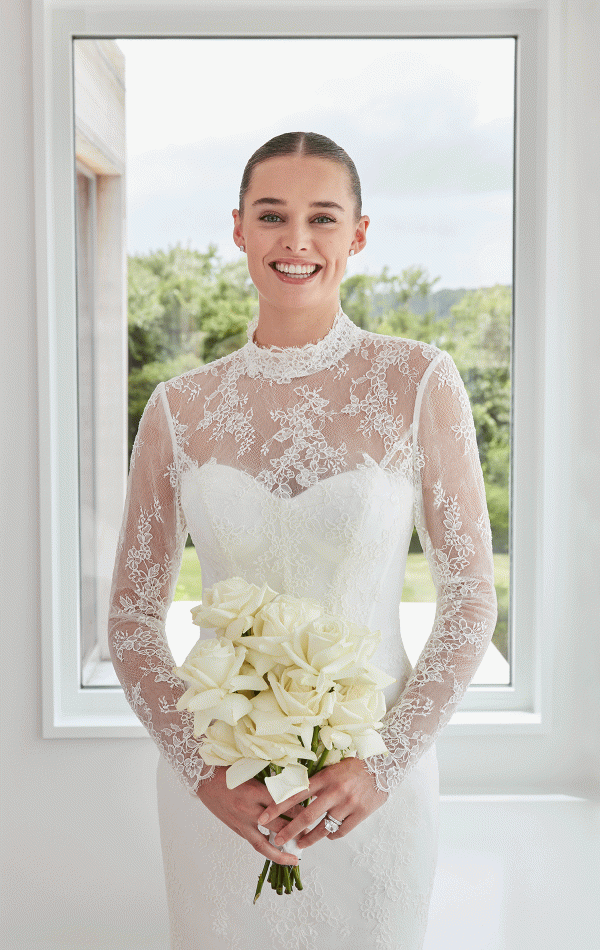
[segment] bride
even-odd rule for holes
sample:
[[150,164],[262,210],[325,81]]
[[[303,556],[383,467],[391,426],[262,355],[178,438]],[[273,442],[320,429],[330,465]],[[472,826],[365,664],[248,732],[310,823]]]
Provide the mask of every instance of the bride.
[[[158,386],[145,409],[132,455],[127,502],[113,581],[110,621],[111,655],[128,700],[162,752],[158,772],[158,801],[173,950],[252,948],[297,950],[417,950],[423,945],[437,849],[437,770],[434,741],[460,700],[492,637],[496,616],[491,537],[471,412],[462,381],[450,357],[432,345],[369,333],[356,327],[340,309],[339,290],[348,258],[365,247],[369,218],[362,214],[360,183],[351,157],[328,138],[312,133],[286,133],[268,141],[251,156],[243,175],[233,233],[259,295],[259,315],[242,350]],[[318,600],[329,610],[383,633],[373,662],[396,679],[386,691],[387,712],[382,735],[390,754],[361,761],[350,757],[312,776],[308,808],[295,808],[306,792],[276,805],[256,779],[228,791],[223,768],[206,766],[192,731],[192,716],[174,708],[185,687],[175,675],[163,629],[188,531],[200,559],[204,587],[234,575],[294,596]],[[434,629],[413,671],[403,648],[398,611],[409,542],[415,524],[438,592]],[[285,847],[292,837],[300,841],[304,891],[281,897],[266,889],[255,907],[250,901],[263,856],[286,865],[299,860]],[[276,834],[272,844],[258,825]]]

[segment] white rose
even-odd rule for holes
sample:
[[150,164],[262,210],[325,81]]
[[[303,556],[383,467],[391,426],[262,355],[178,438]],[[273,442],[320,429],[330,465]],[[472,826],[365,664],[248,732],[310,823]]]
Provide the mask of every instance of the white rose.
[[[222,723],[214,723],[207,728],[205,741],[200,751],[208,764],[229,765],[226,774],[227,787],[232,789],[252,778],[272,762],[282,768],[285,776],[277,786],[288,788],[292,776],[297,786],[299,773],[286,772],[286,766],[298,766],[298,759],[315,760],[316,758],[310,747],[306,748],[296,734],[282,732],[276,735],[257,736],[254,724],[248,716],[244,716],[232,727]],[[305,766],[300,765],[301,775],[301,789],[308,788],[308,774]],[[280,801],[292,794],[288,791],[282,797],[274,800]]]
[[[290,735],[295,739],[300,738],[306,754],[301,757],[310,758],[316,758],[310,751],[312,742],[314,727],[326,721],[326,716],[309,716],[310,710],[304,709],[302,715],[295,709],[296,716],[288,716],[282,709],[272,689],[268,689],[252,698],[252,708],[248,715],[254,724],[255,736],[264,737],[283,736]],[[333,700],[326,701],[327,705],[326,711],[333,706]]]
[[238,750],[235,740],[234,728],[230,725],[221,721],[217,720],[207,728],[200,750],[202,757],[207,764],[219,766],[228,766],[242,757],[242,753]]
[[320,731],[321,742],[328,749],[334,748],[348,754],[354,754],[363,759],[376,754],[387,754],[387,749],[377,730],[382,728],[381,719],[385,713],[385,703],[382,691],[359,685],[352,685],[337,691],[335,695],[335,704],[326,726],[322,727]]
[[194,736],[203,735],[212,719],[219,719],[232,725],[251,710],[251,701],[237,690],[259,690],[268,688],[263,680],[253,673],[240,673],[246,654],[244,647],[234,647],[231,641],[224,638],[199,640],[181,666],[174,668],[174,673],[190,685],[176,704],[179,711],[186,709],[194,713]]
[[322,613],[319,605],[307,600],[281,595],[263,608],[256,616],[251,635],[243,640],[244,645],[248,651],[248,660],[254,667],[259,675],[263,675],[279,664],[289,665],[289,657],[283,647],[284,643],[290,641],[294,634],[301,632]]
[[314,679],[313,675],[308,675],[302,670],[295,668],[288,668],[278,677],[271,671],[266,675],[277,703],[286,717],[297,726],[316,726],[326,722],[334,708],[335,694],[333,681],[325,678]]
[[328,614],[323,614],[301,629],[296,631],[290,641],[281,645],[291,662],[308,673],[318,676],[328,677],[336,680],[343,676],[348,677],[362,670],[379,643],[381,636],[380,632],[372,632],[367,628]]
[[337,676],[335,682],[344,687],[357,686],[363,686],[371,689],[382,690],[397,681],[395,678],[390,676],[380,669],[369,663],[365,663],[362,667],[354,670],[351,675]]
[[316,760],[316,755],[311,751],[310,742],[312,735],[312,728],[302,739],[300,730],[286,722],[290,731],[284,730],[283,723],[274,725],[274,731],[269,734],[259,731],[252,719],[250,713],[238,721],[234,728],[236,743],[239,750],[248,758],[262,759],[265,765],[271,762],[281,767],[291,764],[296,764],[299,759]]
[[265,584],[261,588],[238,577],[234,577],[217,583],[204,593],[203,602],[191,611],[194,624],[203,627],[211,627],[224,629],[228,637],[233,640],[239,637],[252,626],[256,614],[278,595]]

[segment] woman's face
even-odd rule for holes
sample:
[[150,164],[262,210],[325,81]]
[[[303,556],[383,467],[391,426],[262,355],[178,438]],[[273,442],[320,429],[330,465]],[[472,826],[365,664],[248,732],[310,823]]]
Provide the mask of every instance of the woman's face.
[[339,305],[339,287],[343,278],[350,250],[357,252],[365,245],[369,217],[363,216],[357,221],[348,172],[342,164],[318,157],[291,155],[269,159],[254,168],[244,202],[243,218],[234,210],[234,241],[246,249],[250,276],[259,293],[261,310],[309,312],[329,318]]

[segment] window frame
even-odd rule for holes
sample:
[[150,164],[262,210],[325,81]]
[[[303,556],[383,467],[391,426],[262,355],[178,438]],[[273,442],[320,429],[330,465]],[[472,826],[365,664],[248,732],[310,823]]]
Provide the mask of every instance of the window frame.
[[247,2],[223,0],[220,4],[123,0],[116,6],[76,0],[47,0],[38,10],[34,33],[37,55],[35,171],[38,278],[40,417],[40,522],[44,737],[145,737],[120,688],[80,686],[78,461],[75,242],[75,166],[72,120],[72,42],[73,38],[177,36],[230,37],[305,36],[372,37],[514,36],[517,40],[515,157],[514,310],[511,530],[511,661],[515,685],[510,687],[472,686],[437,746],[450,761],[457,748],[474,761],[476,737],[544,736],[550,728],[550,650],[541,651],[542,631],[547,630],[542,578],[553,558],[540,555],[548,517],[543,490],[544,458],[543,436],[548,414],[543,367],[545,264],[546,169],[545,16],[531,4],[483,3],[447,4],[354,2],[253,3],[250,16]]

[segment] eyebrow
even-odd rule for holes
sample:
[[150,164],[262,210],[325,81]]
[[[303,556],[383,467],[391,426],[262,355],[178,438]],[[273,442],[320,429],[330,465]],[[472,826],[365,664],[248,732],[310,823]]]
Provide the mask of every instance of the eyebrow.
[[[264,197],[254,201],[252,205],[253,207],[263,205],[285,206],[287,202],[281,199],[269,197]],[[310,207],[327,208],[337,209],[343,212],[344,208],[338,204],[332,201],[316,201],[310,203]]]

